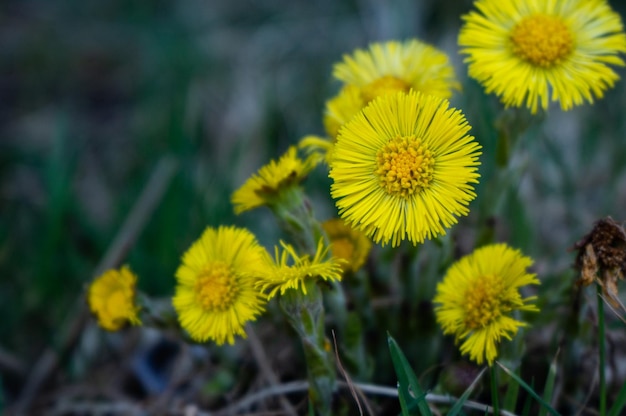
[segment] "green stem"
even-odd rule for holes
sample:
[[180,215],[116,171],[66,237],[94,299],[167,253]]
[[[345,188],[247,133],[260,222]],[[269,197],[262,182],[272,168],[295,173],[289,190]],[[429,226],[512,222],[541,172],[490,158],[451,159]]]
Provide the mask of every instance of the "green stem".
[[303,346],[309,383],[309,396],[314,407],[319,415],[325,416],[331,414],[332,396],[335,386],[336,376],[333,357],[330,353],[324,331],[324,310],[321,291],[314,281],[305,282],[307,289],[307,296],[301,290],[289,290],[279,297],[279,304],[288,322],[298,334]]
[[606,416],[606,391],[605,362],[606,359],[605,354],[605,335],[604,302],[602,295],[602,287],[597,283],[597,294],[598,330],[599,365],[599,372],[600,384],[599,388],[600,400],[600,416]]
[[[291,290],[281,295],[279,303],[288,321],[298,334],[303,346],[309,382],[309,394],[310,400],[318,415],[330,415],[332,410],[332,397],[336,381],[334,358],[331,352],[330,345],[325,335],[325,313],[321,289],[316,284],[315,276],[305,282],[307,291],[306,295],[299,290]],[[283,190],[270,206],[283,230],[287,233],[299,252],[314,256],[321,239],[327,240],[324,230],[313,214],[312,208],[303,190],[298,186],[293,186]],[[334,282],[332,291],[327,292],[329,307],[343,336],[348,322],[345,297],[341,286]]]
[[498,395],[498,384],[496,370],[497,372],[496,366],[492,365],[490,367],[490,373],[491,395],[492,405],[493,411],[493,415],[499,415],[500,413]]
[[320,238],[326,238],[320,225],[313,215],[312,209],[302,189],[295,186],[290,188],[283,190],[278,200],[273,204],[270,207],[277,218],[280,226],[290,237],[298,249],[307,254],[314,255]]

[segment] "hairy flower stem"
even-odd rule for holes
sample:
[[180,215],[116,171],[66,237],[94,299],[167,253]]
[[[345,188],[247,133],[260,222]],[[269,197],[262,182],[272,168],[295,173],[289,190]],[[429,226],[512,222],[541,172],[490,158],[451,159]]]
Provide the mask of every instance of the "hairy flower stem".
[[[281,295],[279,302],[281,308],[288,322],[298,334],[302,343],[306,360],[309,383],[309,397],[318,414],[323,415],[331,415],[332,394],[335,387],[336,375],[333,356],[331,352],[330,344],[325,335],[325,312],[323,303],[322,292],[316,283],[315,276],[304,282],[306,289],[306,295],[301,290],[290,290]],[[284,193],[279,203],[272,207],[274,213],[278,219],[283,230],[289,235],[300,252],[315,255],[319,239],[326,239],[324,231],[316,219],[303,191],[297,186]]]
[[320,225],[313,215],[312,209],[304,194],[302,189],[298,187],[294,187],[284,191],[279,202],[275,204],[271,207],[279,222],[281,229],[290,236],[298,249],[304,253],[314,255],[320,238],[325,238],[325,235]]
[[279,302],[280,307],[289,323],[299,335],[303,346],[308,371],[309,389],[309,397],[319,415],[331,415],[332,395],[335,387],[336,377],[333,358],[329,343],[324,334],[324,310],[321,291],[314,280],[305,282],[307,294],[299,290],[290,290],[281,295]]

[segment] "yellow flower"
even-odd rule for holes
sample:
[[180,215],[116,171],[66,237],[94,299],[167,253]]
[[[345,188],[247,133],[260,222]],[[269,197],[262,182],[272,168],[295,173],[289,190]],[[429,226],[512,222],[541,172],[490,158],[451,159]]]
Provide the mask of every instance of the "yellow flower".
[[256,278],[265,268],[271,266],[266,261],[268,254],[249,231],[241,228],[220,226],[218,229],[208,227],[199,239],[184,253],[181,264],[176,272],[177,285],[173,303],[181,325],[193,339],[202,342],[211,339],[220,345],[226,342],[233,344],[235,335],[246,336],[244,329],[246,322],[253,321],[264,311],[265,299],[256,286]]
[[331,252],[334,257],[347,260],[342,266],[343,272],[350,271],[355,272],[363,266],[372,247],[372,243],[364,233],[349,226],[341,219],[331,219],[324,222],[322,226],[328,237],[331,243]]
[[452,90],[461,88],[454,75],[454,70],[446,54],[431,46],[415,39],[411,39],[404,42],[392,41],[371,44],[367,50],[358,49],[351,55],[344,55],[342,62],[335,64],[333,71],[334,77],[347,85],[354,85],[360,89],[364,104],[381,95],[402,91],[407,92],[411,89],[422,92],[427,95],[435,95],[441,98],[449,98],[452,94]]
[[275,262],[272,269],[258,280],[262,291],[269,291],[267,298],[270,299],[276,295],[280,290],[281,295],[290,289],[300,289],[306,295],[305,279],[320,278],[326,281],[331,280],[341,281],[342,260],[332,257],[326,260],[329,248],[324,246],[323,240],[319,240],[315,256],[311,259],[309,255],[300,255],[295,251],[294,247],[282,241],[280,243],[283,249],[282,253],[279,252],[279,248],[275,246]]
[[96,315],[99,325],[103,328],[110,331],[117,331],[127,322],[136,325],[141,323],[138,317],[139,308],[135,303],[135,289],[137,278],[128,266],[123,266],[119,270],[111,269],[105,272],[92,282],[88,290],[88,301],[91,311]]
[[470,127],[460,111],[449,107],[448,101],[412,91],[408,94],[402,93],[378,97],[341,129],[333,153],[330,175],[334,182],[331,187],[331,195],[336,201],[340,216],[352,227],[362,230],[377,243],[397,245],[406,238],[415,243],[445,233],[444,227],[449,227],[457,222],[456,216],[468,214],[468,203],[476,196],[471,184],[477,182],[480,148],[472,136],[467,135]]
[[450,98],[453,89],[460,89],[460,85],[456,80],[453,68],[450,64],[447,55],[433,47],[414,39],[404,42],[392,41],[371,44],[368,50],[357,49],[352,55],[344,55],[343,61],[334,65],[333,76],[345,84],[338,95],[327,101],[323,120],[328,139],[319,138],[306,140],[300,143],[300,147],[324,156],[329,165],[332,159],[332,147],[341,127],[362,110],[370,101],[379,96],[414,90],[444,98]]
[[482,364],[485,358],[490,366],[497,356],[497,345],[503,337],[510,341],[520,327],[525,327],[526,323],[515,319],[514,315],[515,311],[538,311],[537,307],[529,302],[535,301],[536,296],[522,298],[519,290],[522,286],[540,283],[534,274],[529,274],[526,269],[533,264],[529,257],[523,256],[519,250],[512,249],[505,244],[493,244],[478,249],[454,263],[447,272],[442,282],[437,285],[437,292],[434,299],[436,319],[443,329],[444,334],[453,334],[456,342],[462,341],[460,351],[478,364]]
[[488,93],[495,92],[506,106],[526,106],[535,114],[539,105],[547,110],[549,96],[554,101],[559,101],[562,109],[567,110],[586,101],[593,102],[595,97],[602,98],[605,90],[613,85],[620,78],[607,64],[623,66],[624,62],[617,54],[626,51],[626,38],[619,15],[613,11],[605,0],[561,0],[549,1],[479,0],[475,2],[476,10],[462,17],[465,23],[460,32],[459,43],[469,65],[469,75],[482,83]]
[[257,173],[252,175],[240,188],[233,193],[231,200],[234,206],[235,213],[238,214],[265,205],[271,205],[280,199],[280,193],[286,189],[299,184],[317,164],[320,160],[319,155],[311,154],[304,160],[300,159],[297,154],[297,150],[295,146],[291,146],[283,156],[277,162],[273,160],[268,164],[259,169]]

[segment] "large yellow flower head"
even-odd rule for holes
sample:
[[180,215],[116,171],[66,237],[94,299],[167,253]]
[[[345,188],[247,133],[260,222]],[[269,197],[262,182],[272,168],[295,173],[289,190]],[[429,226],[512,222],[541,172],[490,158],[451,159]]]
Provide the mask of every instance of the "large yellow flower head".
[[128,266],[123,266],[119,270],[113,269],[108,270],[94,280],[89,287],[88,292],[88,301],[90,309],[97,317],[99,325],[103,328],[110,331],[117,331],[128,322],[132,324],[136,325],[141,323],[138,317],[139,308],[135,302],[135,288],[137,280],[137,276],[132,272]]
[[460,32],[459,44],[469,66],[469,75],[482,83],[488,93],[496,92],[506,106],[527,106],[534,114],[539,106],[545,110],[548,105],[548,100],[559,101],[562,109],[567,110],[586,101],[593,102],[595,97],[601,98],[607,88],[612,87],[619,77],[608,65],[624,66],[624,61],[617,55],[626,51],[626,38],[619,15],[613,11],[605,0],[556,0],[552,1],[536,0],[477,0],[475,4],[476,10],[462,17],[465,23]]
[[320,238],[315,255],[311,259],[311,256],[298,254],[293,246],[281,241],[282,254],[277,246],[275,249],[275,259],[273,267],[263,276],[259,280],[259,285],[262,291],[268,291],[268,299],[273,298],[279,291],[281,295],[290,289],[302,290],[305,295],[307,294],[305,280],[310,279],[321,279],[327,281],[331,280],[339,281],[342,277],[342,266],[343,260],[328,256],[329,247],[324,245]]
[[320,161],[320,156],[317,154],[312,154],[303,160],[297,154],[297,147],[291,146],[283,156],[277,161],[272,160],[249,178],[240,188],[233,193],[231,200],[234,206],[234,210],[236,214],[257,208],[264,205],[271,205],[279,200],[281,193],[293,186],[297,186]]
[[220,345],[226,342],[233,344],[235,335],[246,336],[244,329],[246,322],[255,320],[264,310],[266,300],[256,286],[256,278],[269,266],[265,249],[259,245],[254,235],[247,230],[241,228],[220,226],[218,229],[208,227],[199,239],[184,253],[181,264],[176,272],[177,285],[173,303],[181,325],[194,340],[202,342],[211,339]]
[[512,249],[505,244],[494,244],[480,248],[460,259],[449,268],[442,282],[437,285],[436,294],[434,299],[436,319],[443,329],[444,334],[454,334],[456,342],[462,341],[460,351],[478,364],[482,364],[486,360],[491,365],[497,356],[497,344],[504,338],[510,341],[517,332],[519,327],[525,327],[526,323],[515,319],[515,311],[539,311],[533,303],[537,296],[522,298],[519,289],[528,284],[540,284],[535,275],[527,272],[526,268],[532,265],[532,260],[528,257],[523,256],[519,250]]
[[381,95],[402,91],[407,92],[412,89],[430,95],[435,95],[442,98],[449,98],[452,94],[452,90],[461,88],[454,75],[454,70],[446,54],[434,47],[415,39],[411,39],[404,42],[392,41],[371,44],[367,50],[358,49],[351,55],[344,55],[342,62],[335,64],[333,71],[333,76],[347,85],[353,85],[359,88],[364,104]]
[[481,146],[467,132],[471,129],[460,110],[449,108],[448,101],[434,96],[427,96],[413,91],[407,94],[398,93],[377,98],[341,129],[333,153],[330,175],[334,182],[331,187],[331,195],[336,201],[340,216],[352,227],[362,230],[377,243],[397,245],[407,237],[414,244],[445,233],[445,229],[457,223],[457,216],[468,214],[468,203],[476,197],[472,184],[478,181],[477,169]]
[[348,271],[355,272],[361,268],[367,259],[372,246],[371,240],[361,231],[355,229],[346,224],[344,220],[337,218],[332,218],[321,224],[331,243],[331,252],[334,257],[346,260],[342,267],[344,272]]

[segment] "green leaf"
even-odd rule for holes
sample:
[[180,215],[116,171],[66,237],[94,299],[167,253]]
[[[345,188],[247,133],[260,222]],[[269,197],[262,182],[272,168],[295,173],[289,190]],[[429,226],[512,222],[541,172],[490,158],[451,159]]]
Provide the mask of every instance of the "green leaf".
[[531,408],[532,401],[532,397],[530,396],[526,396],[524,403],[524,404],[521,415],[524,416],[531,416],[530,410]]
[[518,376],[513,372],[496,360],[496,364],[501,368],[523,388],[534,398],[551,414],[555,416],[560,416],[560,414],[554,409],[540,396],[526,383]]
[[515,409],[517,402],[519,390],[519,383],[508,383],[508,385],[504,400],[502,405],[504,409]]
[[618,416],[626,404],[626,383],[625,381],[621,388],[613,405],[609,411],[607,416]]
[[[550,403],[552,400],[555,381],[557,369],[557,365],[558,351],[551,363],[549,369],[544,389],[543,399],[544,399],[546,403]],[[545,408],[541,408],[538,416],[543,416],[547,415],[547,411]]]
[[469,387],[465,391],[450,410],[448,413],[448,416],[457,416],[461,412],[465,402],[466,402],[472,392],[482,377],[485,372],[487,368],[484,368],[478,375]]
[[426,400],[426,394],[419,384],[417,377],[413,371],[407,359],[399,347],[396,341],[388,333],[388,343],[393,364],[398,380],[398,393],[403,416],[408,416],[413,413],[409,412],[417,407],[422,416],[433,416]]

